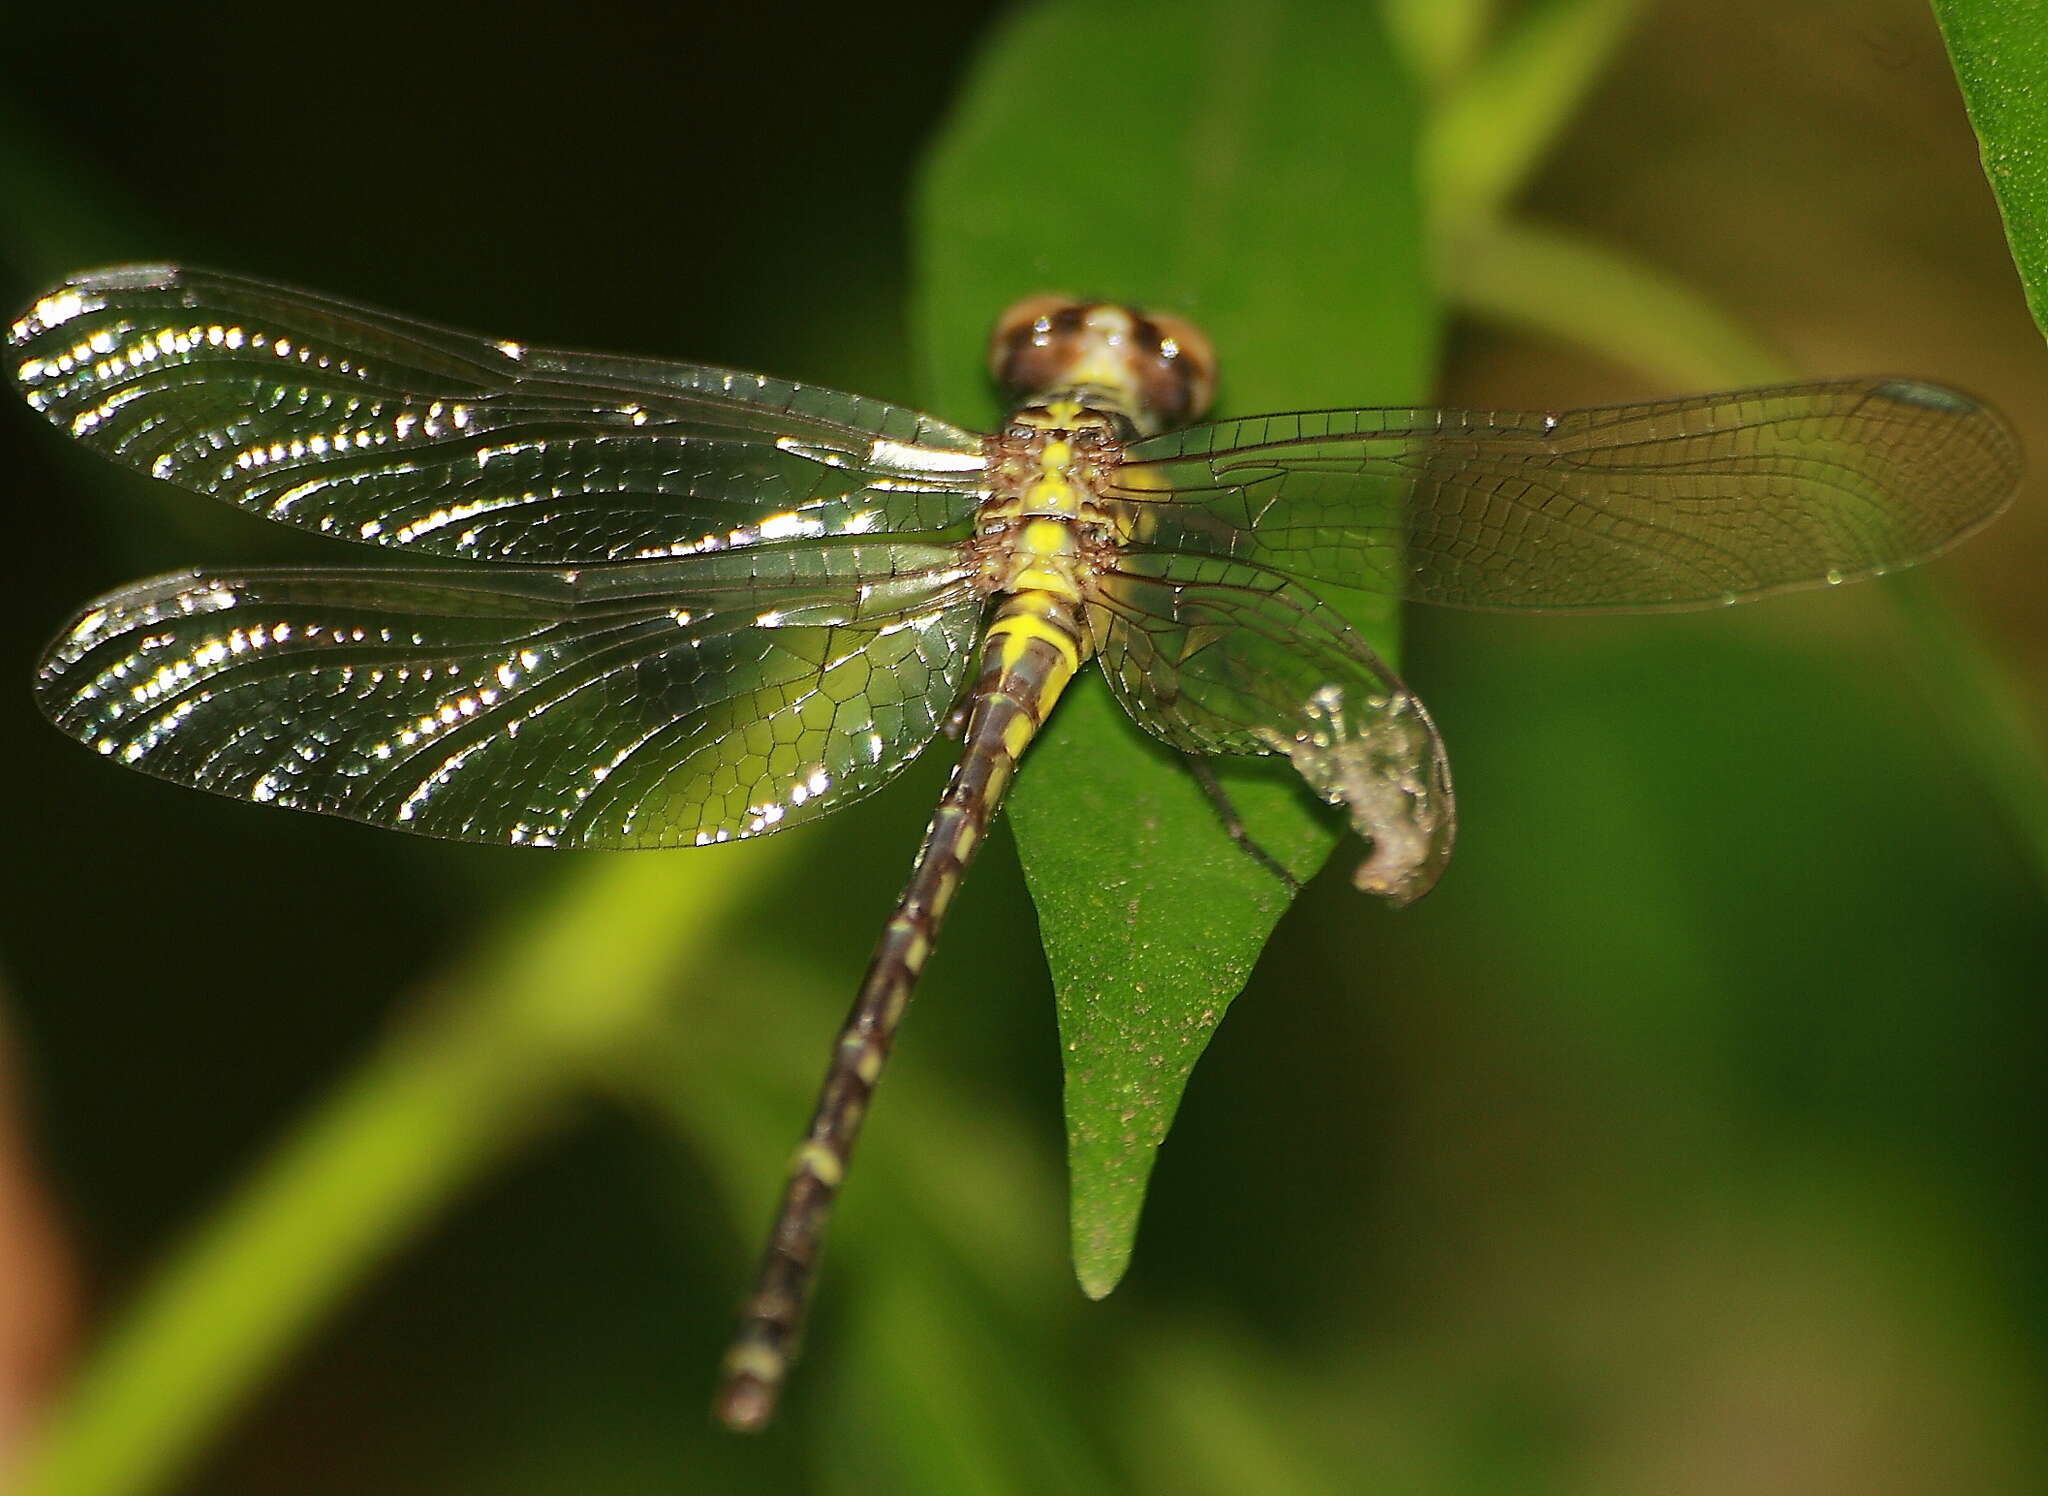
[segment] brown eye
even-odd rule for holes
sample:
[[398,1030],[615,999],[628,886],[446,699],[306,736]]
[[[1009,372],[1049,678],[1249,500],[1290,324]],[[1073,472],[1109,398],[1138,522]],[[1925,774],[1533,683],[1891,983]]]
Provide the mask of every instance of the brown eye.
[[990,371],[1000,386],[1011,390],[1032,387],[1020,377],[1019,361],[1028,359],[1029,349],[1044,349],[1052,339],[1060,314],[1077,307],[1073,298],[1053,293],[1042,293],[1016,301],[995,320],[989,346]]
[[1172,425],[1199,417],[1213,399],[1215,362],[1212,346],[1206,336],[1188,320],[1170,313],[1147,313],[1144,323],[1148,356],[1145,377],[1147,402]]

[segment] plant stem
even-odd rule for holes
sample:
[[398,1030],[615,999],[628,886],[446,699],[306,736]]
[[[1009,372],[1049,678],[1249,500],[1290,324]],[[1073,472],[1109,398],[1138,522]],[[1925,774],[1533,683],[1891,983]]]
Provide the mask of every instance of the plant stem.
[[433,1006],[346,1079],[181,1248],[83,1367],[9,1487],[21,1496],[124,1496],[160,1488],[188,1465],[209,1435],[360,1277],[518,1138],[535,1127],[549,1105],[643,1033],[667,1005],[676,977],[712,939],[727,910],[747,898],[779,856],[771,844],[681,858],[610,858],[588,865],[543,908],[486,938],[463,968],[432,988]]

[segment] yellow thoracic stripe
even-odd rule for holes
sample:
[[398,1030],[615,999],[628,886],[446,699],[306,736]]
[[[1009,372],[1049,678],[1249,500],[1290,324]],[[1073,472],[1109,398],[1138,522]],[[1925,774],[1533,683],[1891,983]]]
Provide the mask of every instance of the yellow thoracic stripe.
[[1070,550],[1072,531],[1068,525],[1056,519],[1040,518],[1033,520],[1026,525],[1020,538],[1023,548],[1036,558],[1066,554]]
[[1073,486],[1062,474],[1050,473],[1033,484],[1025,499],[1033,511],[1071,513],[1077,508],[1077,502]]
[[1079,599],[1079,590],[1072,575],[1073,533],[1067,524],[1053,518],[1037,518],[1027,523],[1018,538],[1018,550],[1027,561],[1010,582],[1010,589],[1016,592],[1042,591],[1070,601]]

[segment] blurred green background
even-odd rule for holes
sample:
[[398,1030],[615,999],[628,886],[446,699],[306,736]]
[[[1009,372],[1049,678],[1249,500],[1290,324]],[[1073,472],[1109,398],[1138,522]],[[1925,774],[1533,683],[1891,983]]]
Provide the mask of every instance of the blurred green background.
[[[2048,1246],[2044,880],[2013,785],[1982,771],[2000,729],[1939,675],[1959,659],[2017,683],[2016,720],[2048,721],[2048,534],[2034,485],[1991,535],[1945,560],[1913,609],[1890,583],[1688,618],[1559,621],[1411,613],[1403,667],[1437,714],[1457,767],[1465,835],[1442,889],[1398,915],[1323,877],[1290,910],[1188,1092],[1124,1287],[1089,1306],[1066,1265],[1057,1036],[1033,912],[1005,835],[979,866],[932,967],[838,1218],[819,1312],[779,1430],[749,1443],[708,1428],[709,1379],[827,1041],[933,802],[944,764],[796,836],[689,856],[549,857],[480,851],[226,804],[111,770],[42,725],[25,688],[38,649],[73,605],[121,580],[200,561],[334,559],[327,548],[96,462],[19,410],[1,423],[17,563],[0,606],[1,770],[12,785],[0,966],[29,1131],[84,1288],[86,1355],[254,1170],[363,1064],[447,1034],[475,990],[671,994],[627,1034],[538,1033],[578,1053],[578,1084],[504,1083],[490,1128],[435,1145],[485,1163],[385,1249],[165,1488],[213,1493],[790,1491],[2023,1492],[2047,1488]],[[994,8],[396,7],[290,11],[234,4],[10,13],[16,82],[0,99],[0,287],[12,305],[69,268],[145,257],[218,264],[520,339],[700,359],[916,400],[906,198]],[[1989,396],[2048,455],[2048,378],[1932,19],[1909,0],[1646,5],[1519,207],[1674,273],[1805,373],[1918,372]],[[1453,322],[1436,399],[1552,408],[1677,391],[1657,373],[1476,322]],[[189,1400],[236,1315],[216,1315],[102,1407],[159,1408]],[[1146,63],[1076,40],[1049,68],[1048,115],[1085,134],[1087,95]],[[524,942],[568,910],[605,960],[536,967]],[[329,1200],[284,1267],[361,1222]],[[1957,621],[1964,653],[1925,648],[1930,617]],[[260,1257],[227,1279],[264,1300]]]

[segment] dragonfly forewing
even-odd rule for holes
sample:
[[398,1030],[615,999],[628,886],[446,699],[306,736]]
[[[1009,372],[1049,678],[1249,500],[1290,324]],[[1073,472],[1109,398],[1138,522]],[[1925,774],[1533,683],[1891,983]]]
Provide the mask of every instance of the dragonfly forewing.
[[1300,580],[1467,608],[1601,611],[1699,608],[1876,575],[1926,559],[1990,521],[2009,501],[2020,474],[2019,444],[1999,415],[1966,396],[1922,381],[1891,378],[1818,383],[1558,413],[1369,409],[1273,415],[1197,426],[1132,444],[1114,481],[1149,546],[1258,562]]
[[51,645],[38,674],[38,701],[60,728],[115,761],[178,783],[249,801],[331,814],[427,835],[488,843],[616,848],[699,845],[778,830],[875,791],[934,738],[970,667],[984,601],[945,549],[880,545],[841,560],[839,577],[692,583],[690,560],[590,570],[286,569],[180,574],[137,584],[96,601]]
[[339,538],[451,558],[565,565],[691,554],[782,541],[963,531],[985,486],[981,438],[930,417],[865,397],[706,366],[575,353],[493,340],[217,271],[143,266],[79,276],[40,299],[12,328],[17,378],[29,402],[85,444],[129,466],[227,501],[263,517]]

